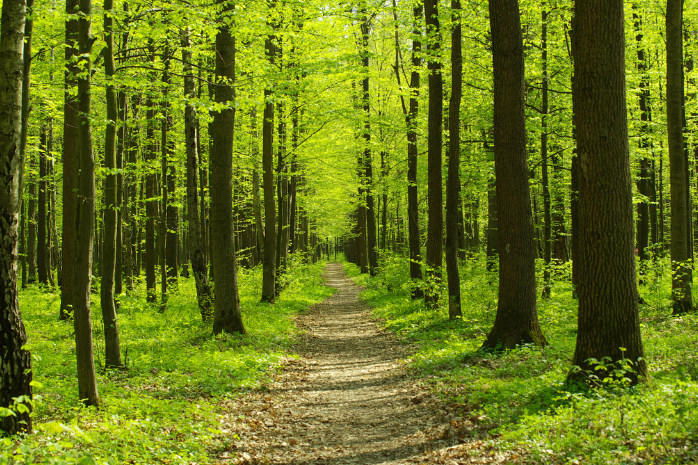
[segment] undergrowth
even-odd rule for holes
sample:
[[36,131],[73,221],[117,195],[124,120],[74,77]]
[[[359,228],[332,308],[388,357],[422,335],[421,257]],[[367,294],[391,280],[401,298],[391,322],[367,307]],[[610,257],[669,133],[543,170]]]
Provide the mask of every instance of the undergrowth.
[[179,279],[179,289],[170,293],[166,312],[159,313],[157,306],[146,303],[144,285],[139,283],[134,293],[119,295],[120,308],[118,312],[121,346],[126,368],[106,371],[103,367],[104,340],[99,295],[92,294],[92,314],[98,389],[102,404],[99,409],[83,407],[77,398],[75,346],[72,322],[59,322],[60,293],[34,285],[20,292],[20,307],[27,330],[32,355],[35,386],[34,413],[35,433],[21,438],[0,438],[0,463],[79,463],[83,464],[102,463],[211,463],[213,454],[230,436],[219,430],[221,416],[231,414],[225,407],[225,400],[249,389],[264,389],[270,375],[290,353],[291,345],[299,331],[293,323],[293,316],[329,296],[334,291],[322,285],[321,272],[325,264],[305,265],[296,262],[284,278],[286,286],[274,305],[260,303],[262,267],[248,271],[241,269],[239,279],[242,314],[247,334],[213,336],[210,324],[201,323],[193,279]]
[[538,313],[542,329],[549,343],[547,347],[524,346],[514,350],[496,354],[480,351],[481,346],[494,321],[497,305],[497,273],[486,271],[483,255],[461,263],[462,319],[450,322],[443,298],[440,307],[428,310],[421,301],[410,300],[409,263],[404,257],[391,255],[383,258],[380,273],[374,279],[360,274],[354,265],[345,264],[348,274],[366,288],[361,297],[374,308],[374,314],[386,327],[415,348],[408,362],[411,370],[445,402],[456,406],[462,411],[468,427],[460,431],[462,443],[482,438],[501,451],[515,451],[520,463],[684,463],[698,461],[698,356],[696,352],[698,317],[694,314],[677,317],[671,315],[671,286],[668,260],[658,259],[646,272],[639,290],[645,302],[640,308],[642,336],[651,377],[649,382],[630,388],[620,383],[587,391],[569,391],[565,384],[575,347],[578,302],[572,298],[569,265],[559,265],[554,268],[551,298],[542,300],[539,287]]

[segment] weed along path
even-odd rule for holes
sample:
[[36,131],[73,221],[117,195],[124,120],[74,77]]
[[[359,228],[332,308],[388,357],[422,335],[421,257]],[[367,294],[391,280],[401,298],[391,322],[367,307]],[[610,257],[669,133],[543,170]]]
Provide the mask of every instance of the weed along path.
[[300,351],[301,359],[291,359],[269,386],[269,391],[245,395],[231,405],[230,433],[238,436],[231,444],[229,450],[219,455],[220,463],[259,464],[360,464],[436,463],[426,457],[454,443],[455,438],[451,418],[434,410],[436,402],[418,391],[399,362],[407,356],[407,349],[372,321],[367,306],[357,299],[361,289],[347,278],[340,264],[328,264],[325,273],[326,284],[337,289],[335,294],[298,319],[298,324],[307,330]]

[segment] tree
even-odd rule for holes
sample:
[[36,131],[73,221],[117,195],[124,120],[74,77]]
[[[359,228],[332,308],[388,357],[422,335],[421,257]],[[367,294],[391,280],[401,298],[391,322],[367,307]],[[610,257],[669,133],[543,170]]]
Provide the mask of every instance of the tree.
[[423,291],[420,285],[422,280],[420,235],[419,222],[419,211],[417,179],[418,161],[417,133],[416,128],[418,114],[420,79],[419,69],[421,65],[421,43],[420,39],[422,15],[423,9],[421,3],[417,1],[413,9],[412,69],[410,80],[410,90],[409,111],[406,116],[407,129],[408,185],[407,191],[408,201],[408,225],[410,260],[410,275],[412,282],[412,299],[419,299],[423,297]]
[[573,92],[579,172],[578,255],[573,258],[578,264],[578,282],[579,306],[577,339],[573,363],[581,369],[569,374],[571,380],[609,376],[616,366],[607,364],[605,369],[598,370],[595,363],[609,356],[612,364],[628,362],[635,372],[625,374],[636,382],[647,374],[640,332],[634,249],[633,213],[626,107],[624,14],[622,0],[576,0],[573,50],[574,60]]
[[462,215],[460,195],[460,109],[462,90],[462,75],[461,26],[459,17],[461,6],[459,0],[452,0],[451,5],[453,12],[453,26],[451,52],[452,76],[451,97],[449,107],[449,149],[446,212],[446,260],[448,277],[449,317],[454,319],[462,316],[460,292],[460,280],[458,268],[458,258],[459,224],[462,225]]
[[443,212],[442,189],[442,131],[443,109],[442,67],[439,57],[441,37],[437,0],[425,0],[424,7],[428,38],[429,100],[428,123],[428,219],[426,260],[427,264],[427,274],[432,282],[427,287],[425,294],[425,303],[429,306],[436,306],[440,297],[438,289],[441,281],[441,271],[443,256]]
[[494,143],[499,256],[499,287],[497,312],[494,325],[483,344],[485,348],[496,348],[511,349],[522,343],[534,343],[541,346],[547,343],[539,326],[536,303],[535,254],[531,205],[529,189],[524,111],[524,54],[518,0],[489,0],[494,78]]
[[22,83],[24,60],[24,39],[26,12],[26,0],[4,0],[2,7],[2,20],[0,24],[0,127],[0,233],[2,247],[0,255],[0,288],[3,294],[0,300],[0,408],[12,407],[16,397],[20,405],[14,414],[1,415],[0,430],[13,434],[22,430],[30,432],[32,427],[29,402],[32,396],[31,353],[24,348],[27,338],[19,307],[17,278],[19,213],[21,201],[21,155],[20,151],[22,124]]
[[63,261],[62,267],[60,319],[67,320],[73,312],[75,292],[74,288],[75,266],[74,259],[76,255],[77,239],[77,224],[76,219],[79,160],[78,153],[78,104],[76,96],[71,92],[77,84],[77,77],[78,71],[77,62],[78,50],[77,46],[78,34],[78,21],[76,13],[79,4],[77,0],[66,0],[66,9],[67,17],[65,29],[65,60],[66,66],[65,70],[63,136],[63,187],[62,194],[63,200],[62,239]]
[[198,303],[203,321],[208,321],[212,316],[213,297],[207,275],[207,268],[204,253],[204,246],[201,239],[198,205],[198,153],[197,120],[196,108],[191,100],[195,97],[195,86],[191,63],[191,45],[189,28],[185,28],[181,34],[182,58],[184,65],[184,95],[188,99],[185,108],[185,138],[187,154],[187,202],[189,259],[190,259],[196,285]]
[[669,148],[671,188],[671,249],[673,314],[679,314],[693,309],[691,288],[692,284],[692,275],[690,233],[690,225],[692,218],[688,196],[689,185],[687,159],[684,149],[683,123],[684,115],[683,38],[682,34],[683,12],[683,0],[667,0],[666,28],[667,58],[667,75],[666,98],[667,125]]
[[212,260],[215,271],[214,280],[214,310],[213,333],[217,334],[223,331],[229,333],[245,333],[241,315],[237,277],[237,266],[234,247],[232,199],[232,157],[235,116],[234,98],[235,94],[233,84],[235,80],[235,40],[231,32],[234,3],[224,0],[218,0],[222,8],[216,39],[216,82],[215,101],[224,107],[214,113],[211,128],[212,145],[210,155],[211,177],[211,238],[213,251]]
[[78,21],[79,65],[82,71],[78,76],[78,139],[79,155],[78,198],[76,209],[77,240],[74,259],[74,282],[73,313],[75,332],[79,399],[89,406],[97,406],[99,402],[94,365],[94,360],[90,300],[94,237],[95,233],[95,165],[92,141],[91,118],[91,75],[92,65],[90,57],[93,41],[91,30],[91,21],[92,7],[91,0],[80,0],[79,7],[80,17]]
[[104,205],[103,259],[100,292],[105,341],[105,366],[110,367],[122,366],[116,308],[114,297],[114,281],[116,270],[117,210],[116,150],[117,96],[113,81],[115,68],[114,57],[113,16],[113,0],[105,0],[104,7],[104,29],[106,46],[103,52],[107,82],[106,92],[107,114],[107,121],[105,138],[104,165],[109,171],[105,179]]
[[[265,227],[265,233],[263,271],[262,301],[273,303],[276,296],[275,288],[276,274],[276,242],[275,217],[274,183],[273,178],[273,131],[274,105],[272,100],[273,90],[267,86],[264,91],[265,102],[263,118],[262,166],[263,172]],[[265,40],[265,53],[272,68],[275,63],[276,47],[275,43],[276,37],[270,33]],[[274,11],[276,2],[272,1],[269,6],[270,11]]]

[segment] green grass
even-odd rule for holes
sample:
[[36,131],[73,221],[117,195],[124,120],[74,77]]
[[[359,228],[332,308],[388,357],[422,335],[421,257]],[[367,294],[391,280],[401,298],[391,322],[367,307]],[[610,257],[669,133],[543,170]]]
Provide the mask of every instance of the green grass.
[[167,311],[159,313],[157,307],[146,303],[144,286],[140,284],[132,295],[120,295],[119,319],[121,344],[126,369],[105,371],[103,367],[104,344],[99,295],[92,295],[92,313],[98,388],[102,403],[99,409],[82,407],[77,398],[75,347],[72,323],[57,321],[61,294],[33,286],[20,293],[20,305],[34,359],[34,379],[40,384],[35,388],[34,417],[37,433],[20,440],[0,439],[0,463],[91,463],[90,458],[99,463],[212,463],[212,453],[224,446],[231,436],[219,431],[222,417],[230,414],[224,401],[249,389],[262,389],[285,357],[293,356],[291,346],[299,332],[293,322],[293,316],[332,294],[333,290],[322,285],[321,273],[324,263],[312,265],[296,264],[285,278],[287,286],[275,305],[259,303],[261,295],[261,267],[250,271],[240,270],[239,281],[242,313],[247,334],[213,336],[210,325],[202,323],[197,305],[193,279],[180,279],[178,291],[170,293]]
[[485,353],[479,349],[494,321],[497,297],[497,274],[485,271],[483,256],[461,265],[462,320],[449,321],[446,307],[429,310],[420,301],[414,302],[409,298],[408,261],[392,255],[383,260],[381,274],[374,279],[360,274],[354,265],[346,265],[347,272],[367,288],[361,296],[374,308],[374,315],[390,330],[416,348],[408,363],[412,372],[447,403],[456,405],[469,420],[462,441],[486,438],[489,446],[502,450],[515,451],[522,463],[680,463],[698,460],[698,357],[697,353],[698,318],[695,314],[678,317],[671,316],[670,303],[671,284],[667,260],[659,260],[648,272],[639,290],[647,304],[640,306],[641,327],[646,356],[651,374],[651,381],[631,389],[617,384],[586,392],[569,392],[564,382],[571,365],[576,335],[577,311],[569,279],[569,264],[556,267],[551,299],[539,299],[538,310],[541,326],[550,345],[544,348],[529,346],[498,354]]

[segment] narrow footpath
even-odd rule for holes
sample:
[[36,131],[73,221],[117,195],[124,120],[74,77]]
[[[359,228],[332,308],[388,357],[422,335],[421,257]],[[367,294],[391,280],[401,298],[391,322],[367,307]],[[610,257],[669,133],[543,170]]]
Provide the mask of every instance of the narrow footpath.
[[336,263],[327,265],[324,277],[327,285],[337,289],[336,293],[298,319],[297,324],[307,330],[300,348],[301,359],[289,359],[283,370],[269,386],[269,391],[246,395],[230,407],[235,418],[232,432],[238,435],[229,452],[220,457],[221,463],[254,464],[359,464],[363,465],[382,464],[444,463],[437,458],[458,441],[454,418],[439,410],[439,404],[427,394],[420,392],[401,364],[409,348],[384,331],[372,320],[369,308],[357,297],[362,289],[346,276],[341,265]]

